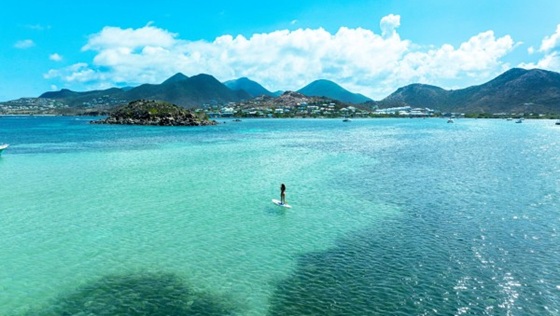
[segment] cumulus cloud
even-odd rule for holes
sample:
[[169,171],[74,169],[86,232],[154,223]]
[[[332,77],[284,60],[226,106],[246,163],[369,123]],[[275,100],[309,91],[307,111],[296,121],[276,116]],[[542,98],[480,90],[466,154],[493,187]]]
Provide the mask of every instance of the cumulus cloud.
[[545,69],[553,71],[560,71],[560,52],[551,52],[546,54],[540,59],[536,62],[532,63],[522,63],[517,66],[528,69],[533,69],[537,68],[541,69]]
[[160,82],[179,71],[189,75],[208,73],[222,81],[247,76],[271,90],[296,90],[316,79],[323,78],[332,80],[350,90],[362,93],[375,99],[383,98],[401,85],[416,82],[444,85],[446,79],[473,78],[495,74],[503,69],[502,57],[512,50],[515,44],[510,36],[496,37],[492,30],[475,35],[456,48],[450,45],[424,49],[399,36],[400,16],[391,14],[380,20],[381,35],[369,29],[340,27],[334,34],[322,28],[312,29],[280,30],[274,32],[254,34],[249,37],[227,35],[219,36],[213,41],[190,41],[182,39],[176,34],[149,24],[137,29],[113,27],[105,27],[98,33],[91,35],[81,50],[95,53],[92,64],[78,63],[66,68],[50,70],[44,77],[48,79],[59,79],[65,82],[97,83],[104,86],[117,82],[132,84]]
[[81,83],[88,82],[94,82],[101,81],[108,78],[101,72],[97,72],[92,69],[87,63],[78,63],[61,69],[52,69],[44,75],[45,80],[46,79],[60,78],[66,82],[77,82]]
[[54,54],[49,55],[49,59],[53,61],[62,61],[62,56],[57,53],[52,53]]
[[560,47],[560,23],[558,26],[557,24],[556,32],[550,36],[546,36],[542,41],[540,49],[541,52],[549,52],[554,50],[558,50]]
[[[519,67],[530,69],[537,68],[546,69],[554,71],[560,71],[560,23],[556,28],[555,32],[551,35],[544,37],[541,43],[541,45],[538,51],[544,55],[541,59],[536,62],[532,63],[521,63]],[[535,53],[535,50],[531,47],[529,53]]]
[[381,26],[382,34],[383,37],[389,37],[397,35],[396,30],[400,25],[400,16],[392,14],[389,14],[381,19],[380,26]]
[[26,40],[21,40],[16,42],[14,45],[15,48],[22,49],[27,49],[35,46],[35,44],[33,40],[29,39],[24,39]]
[[440,78],[455,78],[462,75],[471,73],[497,69],[502,63],[500,58],[506,55],[514,46],[514,40],[509,36],[505,36],[497,39],[492,31],[487,31],[472,37],[457,48],[447,44],[443,45],[436,49],[432,49],[427,51],[413,52],[406,54],[399,64],[399,70],[402,78],[428,78],[436,76]]
[[122,47],[125,47],[132,50],[141,49],[145,47],[169,47],[174,46],[176,34],[152,26],[148,25],[138,29],[130,29],[132,28],[123,29],[116,27],[104,27],[101,32],[90,36],[87,44],[82,49],[82,51],[93,50],[100,51]]

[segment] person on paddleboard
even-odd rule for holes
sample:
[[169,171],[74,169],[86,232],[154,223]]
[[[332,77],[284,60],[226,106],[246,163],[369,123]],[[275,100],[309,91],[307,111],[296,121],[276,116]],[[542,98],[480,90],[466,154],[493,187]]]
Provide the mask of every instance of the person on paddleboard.
[[285,194],[286,186],[282,183],[280,188],[281,192],[281,204],[285,204]]

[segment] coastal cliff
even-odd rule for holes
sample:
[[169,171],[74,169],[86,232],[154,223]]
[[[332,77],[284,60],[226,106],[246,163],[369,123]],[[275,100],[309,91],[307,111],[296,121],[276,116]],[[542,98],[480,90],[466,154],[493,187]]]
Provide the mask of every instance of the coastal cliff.
[[176,105],[164,101],[144,100],[138,100],[129,103],[114,110],[107,118],[90,122],[93,124],[113,124],[136,125],[167,126],[193,126],[216,125],[215,121],[209,120],[206,116],[200,117],[190,111]]

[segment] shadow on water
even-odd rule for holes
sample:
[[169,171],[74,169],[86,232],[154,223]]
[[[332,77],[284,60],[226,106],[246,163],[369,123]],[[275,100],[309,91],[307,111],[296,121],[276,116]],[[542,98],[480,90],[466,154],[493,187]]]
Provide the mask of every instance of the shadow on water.
[[[414,252],[414,248],[403,244],[398,245],[394,242],[390,245],[366,233],[339,242],[337,246],[327,251],[304,254],[298,260],[295,273],[278,284],[271,301],[270,315],[380,315],[400,313],[407,314],[418,314],[421,310],[415,309],[411,297],[417,294],[412,287],[418,282],[416,258],[419,254]],[[410,252],[405,256],[411,259],[404,262],[398,259],[403,257],[403,251]]]
[[[389,223],[357,233],[339,241],[336,246],[326,251],[304,254],[299,257],[295,272],[285,280],[279,282],[270,300],[269,316],[292,315],[452,315],[462,314],[477,315],[508,314],[514,311],[530,314],[547,315],[546,305],[555,306],[554,302],[547,299],[545,295],[534,295],[543,289],[536,289],[537,284],[520,285],[519,279],[527,277],[520,273],[519,259],[507,263],[508,269],[500,268],[501,262],[510,261],[499,254],[481,250],[481,255],[489,258],[488,264],[476,256],[477,241],[468,230],[448,236],[444,236],[445,227],[434,227],[431,231],[414,227],[415,223],[422,227],[421,218],[416,218],[407,222]],[[522,271],[542,270],[537,263],[526,259],[528,270]],[[504,242],[496,248],[508,247]],[[524,282],[533,282],[526,278]]]
[[195,291],[183,280],[174,274],[160,274],[149,273],[145,274],[119,275],[107,276],[84,286],[69,294],[59,297],[47,307],[31,311],[26,315],[36,315],[40,316],[47,315],[237,315],[237,311],[230,299],[209,294]]
[[275,206],[269,206],[271,207],[266,207],[263,212],[268,216],[272,216],[274,217],[278,216],[282,216],[286,215],[287,209],[283,207]]

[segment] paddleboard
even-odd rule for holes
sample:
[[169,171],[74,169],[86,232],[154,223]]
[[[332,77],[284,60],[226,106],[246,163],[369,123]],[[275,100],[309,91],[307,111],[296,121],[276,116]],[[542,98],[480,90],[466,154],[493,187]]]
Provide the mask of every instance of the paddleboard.
[[281,203],[281,201],[276,199],[272,199],[272,201],[275,205],[287,208],[291,208],[291,206],[289,204],[285,203]]

